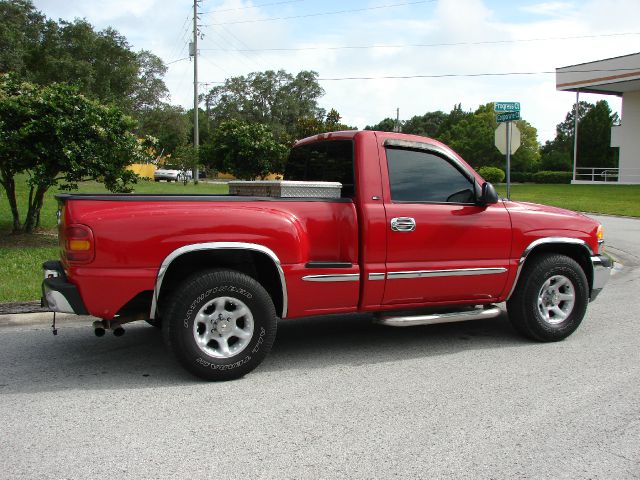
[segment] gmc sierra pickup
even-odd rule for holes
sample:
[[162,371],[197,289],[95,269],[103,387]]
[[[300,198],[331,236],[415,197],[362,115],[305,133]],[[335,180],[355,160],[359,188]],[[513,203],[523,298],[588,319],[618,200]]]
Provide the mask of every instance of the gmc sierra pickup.
[[169,348],[188,370],[208,380],[239,378],[256,367],[266,356],[274,341],[278,322],[299,317],[369,311],[379,324],[405,326],[495,317],[502,311],[494,304],[506,301],[509,319],[521,334],[538,341],[558,341],[570,335],[580,325],[590,300],[594,300],[609,278],[611,261],[603,252],[603,227],[587,216],[561,209],[503,199],[457,154],[438,141],[418,136],[368,131],[324,133],[298,142],[291,151],[283,178],[295,185],[341,185],[335,198],[297,196],[179,195],[58,194],[61,260],[44,263],[43,302],[51,311],[94,315],[97,335],[110,329],[121,335],[125,323],[140,319],[162,328]]

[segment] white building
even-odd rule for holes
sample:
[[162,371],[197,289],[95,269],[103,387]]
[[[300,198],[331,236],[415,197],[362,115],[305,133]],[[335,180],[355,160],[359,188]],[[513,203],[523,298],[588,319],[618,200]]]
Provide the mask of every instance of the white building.
[[622,96],[621,125],[612,127],[611,147],[619,147],[619,169],[603,168],[574,168],[574,183],[589,183],[612,180],[622,184],[640,184],[640,53],[628,55],[556,69],[556,90],[577,92],[577,98],[580,92]]

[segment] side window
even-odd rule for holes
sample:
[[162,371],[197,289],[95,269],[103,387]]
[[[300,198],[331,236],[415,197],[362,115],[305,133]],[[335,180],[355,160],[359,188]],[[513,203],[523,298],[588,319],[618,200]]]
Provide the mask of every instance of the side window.
[[340,182],[342,186],[342,198],[352,198],[355,192],[354,177],[354,149],[352,140],[330,140],[307,144],[292,149],[285,166],[284,180],[307,181],[323,181]]
[[386,152],[390,182],[391,196],[392,201],[405,202],[460,203],[474,203],[474,191],[472,182],[461,172],[444,158],[429,152],[391,148],[387,148]]

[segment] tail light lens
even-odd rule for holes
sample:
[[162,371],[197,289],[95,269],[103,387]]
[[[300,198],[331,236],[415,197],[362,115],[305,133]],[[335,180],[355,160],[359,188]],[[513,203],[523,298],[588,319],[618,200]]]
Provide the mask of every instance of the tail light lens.
[[95,246],[93,234],[90,228],[84,225],[71,225],[63,227],[63,242],[64,254],[67,260],[71,263],[89,263],[94,259],[95,253]]

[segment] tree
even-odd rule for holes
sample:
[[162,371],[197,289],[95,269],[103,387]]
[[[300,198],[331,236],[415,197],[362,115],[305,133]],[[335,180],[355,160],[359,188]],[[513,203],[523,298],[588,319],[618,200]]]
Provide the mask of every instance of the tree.
[[[617,163],[615,150],[610,147],[611,135],[611,128],[618,120],[617,113],[612,113],[607,101],[601,100],[594,104],[583,101],[579,102],[578,107],[578,165],[585,167],[615,167]],[[564,167],[563,170],[570,170],[573,162],[575,118],[575,108],[572,108],[567,114],[564,121],[556,126],[556,137],[551,141],[546,142],[541,151],[543,165]]]
[[141,136],[154,136],[157,140],[157,147],[159,152],[164,155],[171,154],[175,151],[177,147],[184,145],[188,142],[190,129],[190,123],[184,111],[181,107],[167,104],[162,104],[159,106],[143,110],[138,115],[138,122],[137,133]]
[[[20,81],[13,75],[3,75],[0,79],[0,183],[4,188],[12,211],[14,232],[23,231],[30,233],[39,225],[39,218],[45,194],[50,187],[60,184],[63,189],[77,188],[77,183],[83,180],[92,179],[102,181],[110,191],[130,191],[130,184],[136,181],[137,176],[124,168],[129,164],[148,159],[144,144],[131,132],[136,123],[116,107],[102,105],[79,94],[75,87],[59,84],[42,87]],[[21,224],[15,189],[15,175],[21,172],[28,173],[29,196],[25,221]]]
[[[493,103],[488,103],[479,107],[473,114],[462,114],[461,106],[456,106],[445,123],[449,125],[449,129],[440,133],[438,139],[450,146],[475,168],[490,166],[505,168],[505,157],[495,148],[495,130],[497,126]],[[521,145],[517,152],[511,157],[512,161],[511,167],[513,171],[528,171],[535,170],[539,159],[539,145],[537,139],[537,130],[526,121],[522,120],[516,123],[521,133]],[[451,121],[451,116],[455,114],[459,119],[455,122]]]
[[341,123],[341,117],[338,111],[332,108],[329,113],[324,118],[310,117],[299,118],[296,123],[296,139],[300,139],[326,132],[349,130],[356,130],[357,128]]
[[250,180],[268,175],[282,170],[288,150],[285,146],[277,142],[268,126],[259,124],[244,123],[237,120],[231,120],[220,124],[213,133],[211,143],[202,148],[201,155],[201,162],[217,170],[234,175],[236,178]]
[[311,71],[301,71],[295,77],[283,70],[275,71],[270,70],[263,72],[255,72],[245,76],[228,78],[223,85],[212,88],[205,96],[205,100],[209,107],[209,114],[215,125],[231,119],[246,123],[251,123],[267,125],[277,138],[296,138],[296,120],[303,118],[323,118],[325,113],[318,105],[318,99],[325,93],[317,81],[318,73]]
[[46,18],[35,9],[31,1],[27,0],[13,0],[11,1],[0,1],[0,46],[0,72],[15,72],[25,77],[27,73],[27,65],[30,61],[38,44],[45,26]]
[[167,68],[163,61],[156,55],[146,50],[142,50],[136,54],[138,67],[137,78],[136,84],[131,94],[132,111],[140,113],[152,109],[156,109],[165,106],[161,101],[168,97],[169,92],[163,79],[167,71]]
[[[190,145],[183,145],[177,147],[172,157],[171,162],[174,165],[180,167],[180,169],[184,174],[182,178],[185,185],[189,182],[189,177],[186,173],[194,170],[200,164],[199,155],[199,150]],[[193,179],[196,184],[198,179]]]
[[581,167],[616,167],[617,163],[614,154],[614,150],[611,146],[611,128],[617,120],[617,114],[612,112],[606,100],[600,100],[588,111],[579,123],[578,140],[578,162]]
[[428,112],[423,115],[417,115],[402,123],[402,133],[412,134],[430,137],[436,137],[444,124],[449,115],[441,111],[435,111],[433,112]]
[[363,129],[368,130],[390,132],[395,131],[396,125],[396,120],[391,118],[387,117],[380,122],[370,126],[368,125]]
[[76,85],[83,94],[100,102],[117,105],[127,113],[134,114],[147,108],[157,107],[166,96],[168,92],[163,80],[166,68],[161,59],[147,51],[133,52],[125,37],[110,27],[98,32],[87,20],[77,19],[72,22],[62,20],[58,22],[48,19],[36,9],[30,0],[0,0],[0,73],[15,72],[27,81],[43,85],[60,82]]

